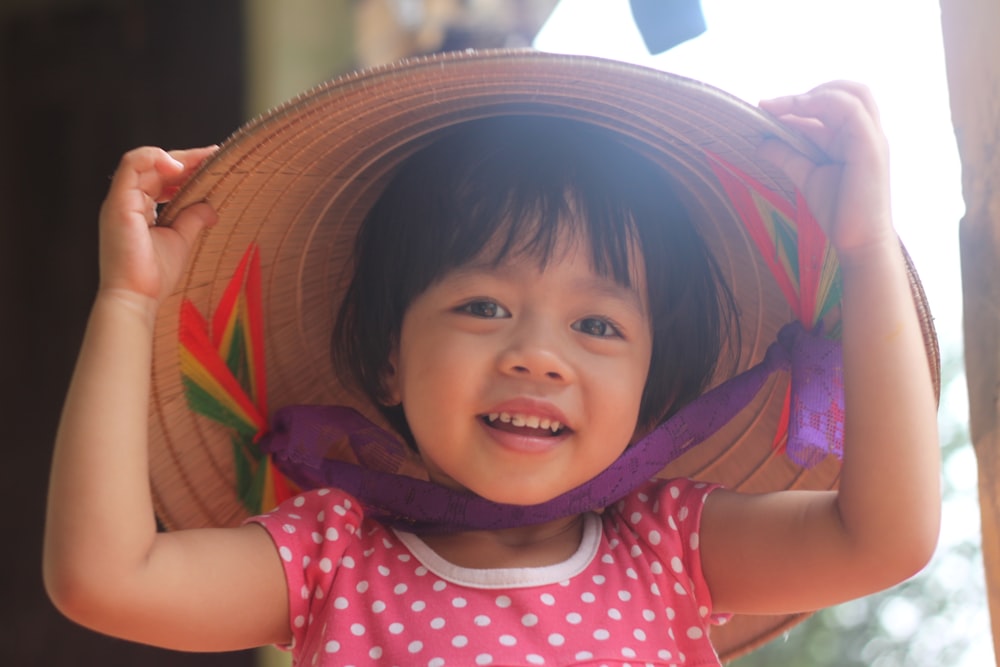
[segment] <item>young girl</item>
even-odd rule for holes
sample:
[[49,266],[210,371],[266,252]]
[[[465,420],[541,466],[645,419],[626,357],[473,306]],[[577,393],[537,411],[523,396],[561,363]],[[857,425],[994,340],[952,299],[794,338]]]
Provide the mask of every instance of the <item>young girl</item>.
[[[837,491],[737,492],[683,478],[650,481],[639,465],[651,441],[694,420],[683,409],[737,364],[727,353],[739,347],[742,285],[726,283],[724,265],[742,261],[719,255],[656,154],[640,155],[649,140],[603,123],[568,119],[544,106],[488,114],[486,105],[432,112],[447,120],[400,141],[402,158],[357,233],[349,285],[336,308],[333,349],[339,379],[359,392],[414,453],[394,448],[377,427],[342,414],[279,412],[265,445],[304,492],[239,526],[157,532],[147,450],[151,352],[159,309],[179,284],[196,285],[206,277],[185,265],[225,198],[175,204],[169,225],[158,224],[156,209],[196,172],[192,188],[246,171],[213,172],[213,148],[170,152],[144,147],[124,156],[101,212],[101,283],[63,414],[54,455],[43,568],[50,597],[67,616],[100,632],[181,650],[218,651],[273,643],[292,647],[297,664],[720,664],[708,627],[732,614],[783,614],[809,611],[888,587],[921,569],[933,552],[940,520],[934,387],[907,270],[890,218],[886,148],[872,99],[863,87],[841,81],[761,106],[817,144],[830,159],[817,163],[779,138],[757,140],[755,159],[775,164],[799,188],[836,251],[842,276],[843,460]],[[383,457],[419,460],[428,481],[386,474],[375,461],[338,476],[306,451],[318,432],[333,428],[373,437]],[[593,61],[537,56],[528,75],[536,104],[545,75],[567,71],[611,100],[613,87]],[[377,72],[359,88],[366,109],[387,101],[371,93],[381,77],[425,91],[419,71]],[[477,80],[505,77],[502,57],[434,62],[432,71],[474,64]],[[307,199],[264,225],[294,227],[296,211],[317,207],[324,221],[344,215],[328,204]],[[246,210],[281,202],[283,177],[301,172],[287,163]],[[313,168],[316,192],[340,189],[339,179]],[[389,94],[386,108],[420,114]],[[639,127],[643,110],[616,111]],[[306,129],[311,144],[336,140]],[[260,234],[230,233],[231,245]],[[283,131],[298,122],[276,115]]]

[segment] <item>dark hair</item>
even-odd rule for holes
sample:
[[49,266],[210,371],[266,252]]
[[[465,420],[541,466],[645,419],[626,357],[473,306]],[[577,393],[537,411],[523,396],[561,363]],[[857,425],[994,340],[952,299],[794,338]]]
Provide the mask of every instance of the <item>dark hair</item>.
[[474,120],[455,127],[404,161],[364,220],[356,241],[354,274],[336,320],[332,343],[336,371],[367,394],[394,428],[413,444],[401,407],[384,405],[384,381],[390,351],[398,339],[405,311],[413,300],[447,272],[481,257],[488,246],[497,265],[512,253],[528,252],[544,265],[555,249],[560,227],[580,220],[573,234],[583,234],[591,249],[594,270],[626,287],[632,283],[630,249],[638,245],[644,260],[653,337],[651,365],[640,408],[638,427],[649,430],[705,390],[714,373],[726,337],[736,332],[734,299],[706,245],[695,229],[664,170],[627,147],[607,131],[567,120],[535,116],[512,116]]

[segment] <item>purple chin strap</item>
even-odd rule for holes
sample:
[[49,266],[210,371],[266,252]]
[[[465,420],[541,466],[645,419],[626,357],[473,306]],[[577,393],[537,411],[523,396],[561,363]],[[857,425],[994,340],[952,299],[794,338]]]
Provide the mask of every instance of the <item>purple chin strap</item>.
[[[533,505],[503,504],[395,472],[406,454],[405,445],[349,407],[293,405],[277,411],[261,445],[287,477],[302,488],[337,487],[361,500],[369,516],[390,525],[416,532],[450,532],[506,528],[536,524],[608,506],[659,473],[671,461],[715,433],[751,401],[771,374],[779,370],[791,372],[791,395],[786,452],[795,464],[810,467],[829,455],[842,456],[844,413],[842,360],[840,343],[823,337],[819,329],[808,333],[799,322],[784,326],[761,363],[705,393],[626,450],[613,464],[588,482],[544,503]],[[331,445],[346,438],[361,466],[325,457]]]

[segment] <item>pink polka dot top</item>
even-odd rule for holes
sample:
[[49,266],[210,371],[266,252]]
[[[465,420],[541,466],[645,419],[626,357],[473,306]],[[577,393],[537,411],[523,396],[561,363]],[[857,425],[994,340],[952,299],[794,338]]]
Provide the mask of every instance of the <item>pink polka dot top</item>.
[[601,514],[585,514],[583,538],[577,552],[561,564],[536,568],[472,569],[455,566],[438,556],[416,535],[391,529],[365,517],[358,501],[335,489],[315,490],[293,498],[269,514],[250,519],[263,525],[277,546],[288,584],[293,661],[295,666],[368,665],[490,665],[519,666],[548,665],[682,665],[693,667],[721,665],[708,636],[709,625],[723,621],[711,614],[711,599],[701,568],[698,527],[705,498],[714,487],[682,479],[652,481]]

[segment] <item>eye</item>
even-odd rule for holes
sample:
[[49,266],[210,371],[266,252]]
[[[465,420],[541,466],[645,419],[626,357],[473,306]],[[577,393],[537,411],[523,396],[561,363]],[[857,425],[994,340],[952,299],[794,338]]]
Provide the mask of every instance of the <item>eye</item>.
[[459,307],[458,311],[480,318],[489,319],[497,319],[510,317],[510,313],[502,306],[491,300],[483,299],[469,302]]
[[617,337],[622,337],[620,332],[616,326],[606,319],[595,317],[587,317],[579,320],[572,325],[573,329],[590,336],[606,338]]

